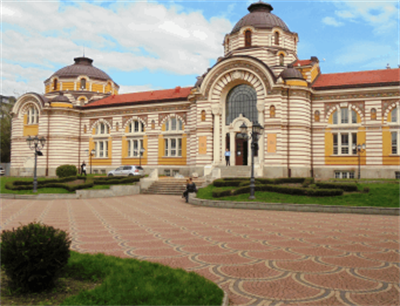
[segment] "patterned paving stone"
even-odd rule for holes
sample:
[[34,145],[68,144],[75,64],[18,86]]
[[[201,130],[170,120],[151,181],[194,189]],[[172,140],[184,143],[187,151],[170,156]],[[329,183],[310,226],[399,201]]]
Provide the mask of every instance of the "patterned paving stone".
[[138,195],[129,197],[77,200],[37,200],[33,201],[4,199],[1,203],[1,229],[10,229],[36,220],[67,230],[72,238],[72,249],[87,253],[101,252],[110,255],[151,261],[195,272],[217,283],[229,293],[231,305],[388,305],[399,305],[400,260],[399,243],[399,216],[391,216],[284,212],[274,211],[219,209],[192,206],[184,203],[179,196]]

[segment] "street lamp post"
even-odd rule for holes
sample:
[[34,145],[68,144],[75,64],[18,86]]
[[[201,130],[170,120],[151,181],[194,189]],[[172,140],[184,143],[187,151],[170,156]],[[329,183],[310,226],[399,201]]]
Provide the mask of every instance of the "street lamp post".
[[[255,199],[255,188],[254,167],[254,159],[255,151],[258,150],[258,142],[259,138],[262,133],[264,128],[257,122],[253,122],[252,127],[251,136],[250,134],[251,144],[251,169],[250,190],[250,194],[249,199]],[[247,127],[244,122],[240,127],[240,133],[238,133],[237,137],[243,139],[249,139],[249,137],[247,133]]]
[[45,145],[46,140],[43,136],[39,139],[37,135],[33,138],[30,135],[26,140],[29,147],[29,148],[34,150],[35,159],[34,166],[34,175],[33,188],[33,192],[36,193],[37,191],[37,156],[43,156],[43,153],[40,151]]
[[145,151],[145,149],[143,148],[140,149],[139,160],[140,166],[141,168],[141,158],[143,154]]
[[364,152],[366,148],[365,142],[363,145],[359,144],[357,145],[353,144],[352,148],[354,149],[352,150],[357,150],[358,158],[358,179],[360,179],[361,175],[360,176],[361,170],[360,165],[361,159],[360,161],[361,153],[362,152]]
[[93,148],[90,152],[90,174],[92,174],[92,158],[95,154],[96,152]]

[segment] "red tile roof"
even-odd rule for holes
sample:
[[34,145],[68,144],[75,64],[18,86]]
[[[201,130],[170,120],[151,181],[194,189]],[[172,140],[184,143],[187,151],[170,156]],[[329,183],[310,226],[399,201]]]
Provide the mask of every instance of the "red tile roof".
[[193,87],[177,87],[173,89],[162,90],[158,90],[143,92],[139,92],[126,94],[114,95],[86,104],[83,108],[114,106],[118,105],[119,106],[126,104],[138,104],[144,102],[164,102],[181,100],[185,100],[189,95]]
[[312,64],[314,62],[311,60],[297,60],[297,61],[293,63],[293,67],[298,67],[300,63],[300,66],[304,66]]
[[395,84],[396,82],[400,84],[400,68],[394,69],[375,70],[369,71],[351,72],[328,74],[321,74],[316,80],[312,86],[312,88],[317,89],[329,88],[344,87],[353,87],[371,85],[379,86]]

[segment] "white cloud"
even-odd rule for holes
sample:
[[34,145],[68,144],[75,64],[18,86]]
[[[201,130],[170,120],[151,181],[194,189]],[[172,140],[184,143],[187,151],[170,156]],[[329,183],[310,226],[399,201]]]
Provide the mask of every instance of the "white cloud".
[[[223,54],[221,43],[225,34],[233,27],[226,18],[212,18],[208,20],[199,12],[185,13],[183,9],[175,7],[167,8],[163,4],[140,2],[121,2],[113,3],[110,9],[84,2],[76,2],[74,6],[62,6],[57,2],[3,2],[2,19],[3,24],[2,57],[5,62],[21,63],[21,68],[3,76],[3,89],[11,87],[17,88],[31,86],[28,90],[42,92],[43,88],[42,82],[52,74],[57,68],[72,64],[74,57],[81,55],[84,45],[86,56],[94,58],[94,65],[103,70],[115,69],[125,71],[137,71],[147,67],[150,71],[159,70],[181,75],[194,74],[202,74],[208,66],[210,60],[215,59]],[[29,67],[47,67],[41,73],[35,76],[29,73]],[[28,83],[18,84],[18,76],[28,79]],[[35,81],[40,77],[40,82]]]
[[339,1],[334,3],[338,9],[335,13],[336,17],[340,18],[343,20],[358,21],[373,26],[375,34],[380,34],[396,30],[398,23],[399,1],[394,1],[377,0],[373,1]]
[[141,92],[145,91],[156,90],[160,88],[155,88],[150,84],[146,84],[148,85],[137,85],[139,86],[131,85],[121,85],[120,88],[119,93],[121,94],[137,92]]
[[344,23],[342,22],[337,21],[335,18],[331,17],[326,17],[322,19],[322,22],[328,25],[331,25],[337,27],[344,25]]

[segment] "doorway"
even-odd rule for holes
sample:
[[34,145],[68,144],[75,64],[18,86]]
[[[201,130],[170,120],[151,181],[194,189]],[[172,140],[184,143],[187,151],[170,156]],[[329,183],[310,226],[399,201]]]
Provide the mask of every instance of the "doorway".
[[248,155],[248,141],[244,139],[239,139],[235,137],[236,141],[235,154],[235,165],[238,166],[246,165],[247,167]]

